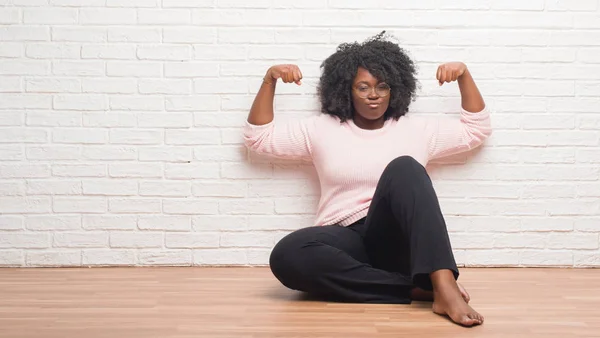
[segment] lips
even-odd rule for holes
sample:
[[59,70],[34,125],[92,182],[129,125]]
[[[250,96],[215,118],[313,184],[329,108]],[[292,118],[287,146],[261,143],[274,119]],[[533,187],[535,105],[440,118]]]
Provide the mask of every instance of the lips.
[[367,105],[369,106],[369,107],[373,109],[377,108],[381,105],[378,103],[372,103]]

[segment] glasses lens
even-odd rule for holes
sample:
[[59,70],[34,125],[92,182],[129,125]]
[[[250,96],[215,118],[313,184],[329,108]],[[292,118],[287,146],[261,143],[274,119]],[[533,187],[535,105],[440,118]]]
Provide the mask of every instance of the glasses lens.
[[376,92],[378,96],[384,97],[390,94],[390,87],[386,84],[381,84],[376,87]]

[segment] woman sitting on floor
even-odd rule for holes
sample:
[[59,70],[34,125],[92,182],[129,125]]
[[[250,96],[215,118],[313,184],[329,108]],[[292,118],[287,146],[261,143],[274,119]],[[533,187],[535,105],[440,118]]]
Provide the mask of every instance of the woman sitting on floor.
[[280,122],[274,121],[273,102],[277,80],[301,85],[302,73],[296,65],[275,65],[268,70],[250,111],[244,132],[246,144],[252,151],[282,158],[310,160],[315,166],[321,186],[321,195],[314,226],[294,231],[278,242],[271,254],[270,267],[277,279],[287,287],[330,300],[350,302],[407,304],[414,300],[432,300],[434,313],[448,316],[455,322],[465,326],[483,324],[483,317],[468,305],[469,295],[457,282],[459,274],[439,202],[425,167],[430,160],[470,150],[481,145],[491,133],[489,112],[465,63],[453,62],[440,65],[436,74],[439,83],[458,81],[462,100],[461,119],[439,118],[405,115],[416,93],[417,83],[414,64],[401,47],[387,40],[383,33],[362,43],[341,44],[335,53],[323,61],[319,92],[322,114]]

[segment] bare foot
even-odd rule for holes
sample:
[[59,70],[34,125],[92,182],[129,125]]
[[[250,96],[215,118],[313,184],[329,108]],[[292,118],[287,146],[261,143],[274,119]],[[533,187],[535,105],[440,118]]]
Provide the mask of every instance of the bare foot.
[[[415,287],[411,292],[411,299],[415,301],[432,301],[434,300],[434,296],[432,291],[428,291]],[[466,290],[461,284],[457,283],[462,297],[466,303],[470,303],[470,296]]]
[[453,273],[449,270],[439,270],[430,274],[432,283],[434,288],[433,295],[434,295],[433,310],[434,313],[447,316],[456,323],[468,327],[483,324],[484,318],[472,308],[468,305],[463,296],[460,288],[454,277]]
[[462,297],[458,287],[455,283],[454,285],[448,285],[437,288],[434,292],[433,312],[440,315],[446,315],[456,323],[465,326],[471,326],[483,324],[484,318],[466,303]]

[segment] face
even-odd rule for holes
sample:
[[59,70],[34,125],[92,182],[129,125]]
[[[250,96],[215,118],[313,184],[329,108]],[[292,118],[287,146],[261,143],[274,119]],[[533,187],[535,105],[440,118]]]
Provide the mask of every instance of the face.
[[362,118],[370,121],[381,119],[388,108],[390,99],[390,87],[385,83],[380,81],[367,70],[361,67],[359,67],[357,74],[353,82],[352,91],[352,95],[355,112],[357,114]]

